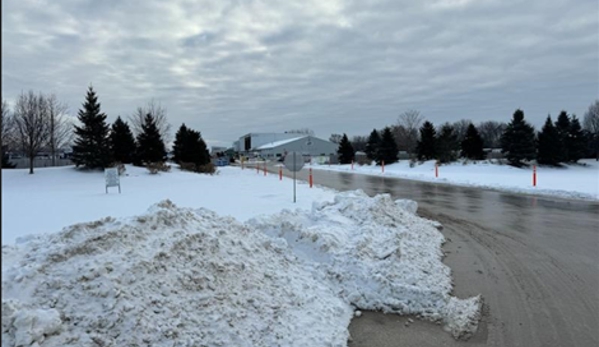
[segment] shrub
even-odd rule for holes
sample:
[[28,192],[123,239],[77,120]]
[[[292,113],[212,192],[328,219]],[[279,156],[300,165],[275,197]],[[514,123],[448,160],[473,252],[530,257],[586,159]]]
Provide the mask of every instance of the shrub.
[[186,171],[196,172],[196,164],[188,162],[182,162],[179,164],[181,170]]
[[113,162],[109,167],[113,168],[117,168],[118,172],[118,175],[121,176],[125,173],[126,169],[125,165],[123,163],[119,162]]
[[199,173],[203,173],[212,174],[216,173],[216,167],[213,163],[209,163],[204,165],[199,165],[192,163],[186,162],[182,162],[184,163],[180,163],[180,169],[184,171],[189,171]]
[[207,164],[198,166],[197,171],[197,172],[202,173],[207,173],[211,175],[214,175],[212,174],[216,173],[216,167],[213,163],[209,163]]
[[146,168],[149,170],[150,174],[156,174],[159,172],[166,172],[170,171],[171,167],[164,162],[151,162],[146,164]]

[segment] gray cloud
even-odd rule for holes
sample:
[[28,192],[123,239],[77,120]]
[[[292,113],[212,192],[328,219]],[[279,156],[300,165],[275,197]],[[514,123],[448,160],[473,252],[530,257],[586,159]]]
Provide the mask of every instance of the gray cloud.
[[599,97],[599,4],[591,0],[521,1],[478,0],[402,1],[309,1],[305,2],[249,1],[92,1],[8,0],[2,2],[2,97],[12,101],[24,89],[54,92],[70,105],[75,115],[91,82],[97,90],[104,110],[112,120],[118,115],[126,116],[152,98],[166,106],[171,123],[177,128],[182,122],[201,131],[210,144],[227,144],[248,131],[280,131],[308,126],[325,139],[331,132],[346,132],[351,135],[366,134],[373,128],[393,123],[403,110],[417,108],[434,124],[464,118],[478,121],[491,119],[508,121],[516,107],[524,108],[527,118],[538,127],[549,112],[556,115],[562,108],[581,116],[593,100]]

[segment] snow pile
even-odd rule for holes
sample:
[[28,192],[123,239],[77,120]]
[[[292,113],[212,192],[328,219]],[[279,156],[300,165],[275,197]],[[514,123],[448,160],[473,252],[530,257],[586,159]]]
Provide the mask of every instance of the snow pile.
[[[277,215],[261,217],[248,221],[253,227],[273,237],[284,239],[298,257],[319,271],[314,272],[323,275],[323,281],[331,284],[343,299],[360,309],[417,315],[425,319],[444,322],[448,330],[457,338],[468,336],[476,331],[481,305],[480,296],[462,300],[451,296],[452,284],[449,267],[443,264],[441,246],[445,239],[437,229],[437,223],[420,218],[414,214],[415,204],[404,201],[394,202],[389,195],[379,195],[370,199],[362,190],[337,194],[333,202],[315,203],[310,212],[300,210],[292,211],[287,210]],[[409,206],[407,210],[401,206]]]
[[231,218],[222,218],[209,211],[177,208],[168,200],[152,207],[145,215],[123,219],[108,218],[91,223],[74,225],[59,233],[33,237],[25,244],[3,247],[2,290],[2,346],[99,346],[341,346],[346,346],[352,310],[330,287],[323,283],[303,264],[270,238],[243,225]]
[[132,345],[173,346],[347,346],[348,327],[355,308],[416,315],[426,319],[443,322],[455,338],[464,337],[476,331],[481,302],[480,296],[464,300],[451,296],[450,269],[441,262],[443,237],[436,223],[415,216],[415,204],[404,201],[394,202],[387,194],[371,198],[360,191],[337,194],[332,202],[314,203],[311,211],[299,209],[253,219],[243,224],[230,217],[221,217],[205,209],[195,210],[176,207],[169,199],[153,206],[142,216],[116,219],[109,217],[93,222],[73,225],[58,233],[33,236],[17,246],[2,246],[2,346],[127,346]]

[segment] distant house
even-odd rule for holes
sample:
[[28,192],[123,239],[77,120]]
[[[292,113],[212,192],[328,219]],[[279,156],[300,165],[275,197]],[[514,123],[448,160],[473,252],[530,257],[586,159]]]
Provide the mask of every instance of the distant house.
[[267,159],[271,159],[283,157],[289,152],[299,152],[303,155],[312,157],[323,156],[330,156],[336,153],[338,145],[332,142],[312,136],[298,136],[295,137],[288,139],[270,142],[262,145],[253,150],[260,156]]

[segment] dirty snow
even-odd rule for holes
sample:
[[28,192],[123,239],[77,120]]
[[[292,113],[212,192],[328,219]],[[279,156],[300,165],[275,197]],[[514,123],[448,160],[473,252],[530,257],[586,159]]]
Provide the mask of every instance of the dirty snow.
[[475,187],[521,193],[528,193],[566,198],[572,198],[588,200],[599,200],[599,162],[589,159],[583,159],[579,164],[567,165],[561,168],[546,167],[542,166],[537,167],[537,186],[533,187],[533,168],[517,168],[506,165],[499,165],[497,161],[457,162],[441,165],[438,169],[439,177],[435,177],[435,161],[426,161],[422,163],[416,163],[414,167],[410,167],[410,162],[405,160],[386,166],[383,174],[381,166],[371,165],[360,166],[356,164],[352,170],[350,165],[312,165],[313,169],[336,171],[347,171],[361,174],[389,176],[421,181]]
[[[417,203],[407,200],[394,201],[387,194],[371,198],[359,191],[341,193],[299,185],[300,204],[291,204],[288,190],[280,187],[290,182],[234,168],[227,168],[215,177],[178,172],[152,176],[132,167],[123,181],[123,194],[102,194],[102,176],[64,169],[38,170],[37,177],[15,175],[2,182],[2,199],[15,198],[20,210],[12,206],[8,216],[3,203],[3,236],[16,234],[5,226],[17,226],[20,222],[34,226],[36,233],[20,239],[17,245],[3,240],[2,259],[2,346],[94,346],[98,345],[209,346],[347,346],[349,321],[362,310],[380,310],[392,313],[411,314],[442,323],[455,338],[464,338],[476,331],[482,298],[453,298],[451,272],[442,262],[440,224],[416,216]],[[28,204],[16,197],[20,189],[26,190],[33,205],[38,198],[51,205],[37,218],[29,218]],[[52,218],[63,220],[79,218],[85,221],[62,229],[53,226]],[[171,195],[173,202],[163,199],[142,213],[135,212],[161,195]],[[202,207],[214,208],[219,214]]]

